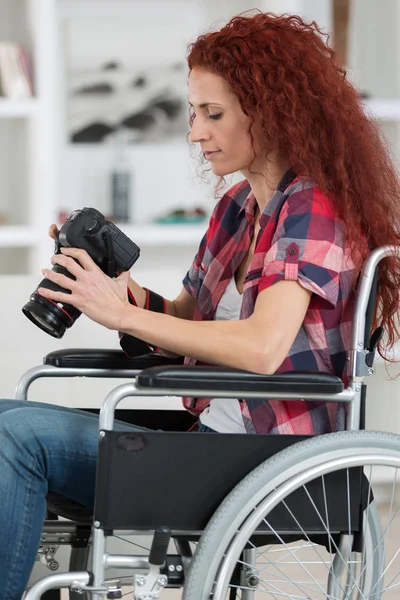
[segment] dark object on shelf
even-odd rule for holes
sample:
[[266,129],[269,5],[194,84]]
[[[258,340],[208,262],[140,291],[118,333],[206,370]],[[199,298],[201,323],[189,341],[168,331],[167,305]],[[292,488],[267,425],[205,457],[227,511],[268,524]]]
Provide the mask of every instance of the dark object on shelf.
[[97,143],[101,142],[115,130],[114,128],[107,125],[103,123],[92,123],[81,130],[77,132],[71,136],[71,141],[74,143]]
[[181,112],[183,107],[183,103],[180,99],[176,98],[165,98],[159,97],[161,98],[153,100],[150,104],[150,108],[153,107],[158,108],[164,112],[169,119],[173,119],[178,116]]
[[113,216],[115,221],[120,223],[130,221],[131,198],[132,176],[132,167],[128,152],[128,139],[126,134],[126,130],[117,130],[113,137],[114,142],[112,167],[110,175],[111,177],[111,204]]
[[121,68],[121,64],[117,61],[110,61],[106,63],[105,63],[102,68],[103,71],[112,70],[117,70]]
[[147,81],[145,77],[143,76],[139,76],[133,80],[132,85],[133,88],[142,88],[146,87],[147,83]]
[[91,95],[89,94],[98,95],[111,94],[114,92],[114,88],[108,83],[104,82],[89,86],[86,86],[75,91],[75,95]]
[[151,127],[156,124],[156,118],[148,108],[144,110],[127,117],[121,121],[120,126],[126,127],[130,129],[134,129],[138,130],[142,132],[147,130]]
[[135,130],[143,134],[148,133],[156,133],[158,128],[162,128],[166,120],[169,124],[178,118],[183,110],[183,102],[177,97],[171,97],[164,94],[156,96],[150,100],[147,106],[142,110],[132,114],[123,119],[120,123],[120,127],[125,127],[132,130]]

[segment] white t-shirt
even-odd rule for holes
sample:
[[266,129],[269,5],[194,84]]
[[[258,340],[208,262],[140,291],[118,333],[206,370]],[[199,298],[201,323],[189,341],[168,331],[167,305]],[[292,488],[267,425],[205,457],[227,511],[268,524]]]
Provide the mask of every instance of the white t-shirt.
[[[219,398],[215,398],[210,400],[210,405],[201,414],[199,418],[201,423],[221,433],[246,433],[239,402],[237,399]],[[214,320],[239,320],[242,300],[242,297],[237,288],[234,276],[229,283],[217,307]]]

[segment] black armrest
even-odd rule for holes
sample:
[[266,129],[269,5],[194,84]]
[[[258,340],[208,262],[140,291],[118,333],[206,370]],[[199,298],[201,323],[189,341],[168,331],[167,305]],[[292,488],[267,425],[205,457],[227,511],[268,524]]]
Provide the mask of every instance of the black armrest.
[[231,389],[244,394],[248,392],[292,392],[297,394],[316,393],[330,394],[341,393],[344,389],[344,385],[341,379],[334,375],[317,372],[291,372],[268,375],[263,375],[223,367],[189,366],[164,367],[160,366],[147,369],[139,374],[137,380],[138,387],[149,388],[166,388],[178,391],[184,389],[199,391],[206,390],[225,391]]
[[150,353],[135,357],[128,357],[122,350],[106,349],[64,349],[51,352],[44,357],[43,364],[57,367],[68,368],[110,369],[117,370],[139,370],[162,365],[178,365],[183,363],[183,357],[167,358],[155,353]]

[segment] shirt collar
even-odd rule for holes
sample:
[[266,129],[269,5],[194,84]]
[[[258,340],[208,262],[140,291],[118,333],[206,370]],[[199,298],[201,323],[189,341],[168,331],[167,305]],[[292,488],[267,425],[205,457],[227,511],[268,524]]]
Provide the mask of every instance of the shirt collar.
[[[296,177],[296,173],[290,168],[283,176],[270,200],[267,203],[264,209],[262,217],[267,217],[269,219],[286,190]],[[238,217],[242,217],[242,212],[245,211],[246,217],[250,223],[254,223],[254,217],[256,198],[249,184],[249,192],[245,198],[241,207],[238,213]],[[263,227],[264,223],[260,222],[260,226]],[[262,219],[263,222],[266,219]]]

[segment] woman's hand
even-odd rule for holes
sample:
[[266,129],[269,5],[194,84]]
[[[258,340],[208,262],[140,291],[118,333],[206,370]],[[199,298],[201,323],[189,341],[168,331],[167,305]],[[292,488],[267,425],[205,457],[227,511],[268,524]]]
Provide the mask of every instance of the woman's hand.
[[[146,292],[136,281],[129,277],[128,280],[128,285],[138,307],[144,308],[146,300]],[[48,233],[53,240],[58,240],[59,230],[56,224],[52,224],[49,228]]]
[[51,239],[55,240],[57,239],[59,234],[59,230],[56,224],[52,224],[49,228],[48,233]]
[[[58,285],[71,291],[71,295],[64,292],[57,292],[43,288],[38,289],[38,293],[44,297],[58,302],[71,304],[92,320],[112,330],[118,330],[121,318],[128,309],[135,310],[128,302],[127,289],[129,278],[129,272],[125,272],[113,279],[104,274],[85,250],[73,248],[61,248],[61,254],[54,255],[51,260],[52,264],[58,264],[68,270],[76,279],[72,280],[64,275],[49,269],[43,269],[43,275]],[[79,264],[74,260],[78,260]]]

